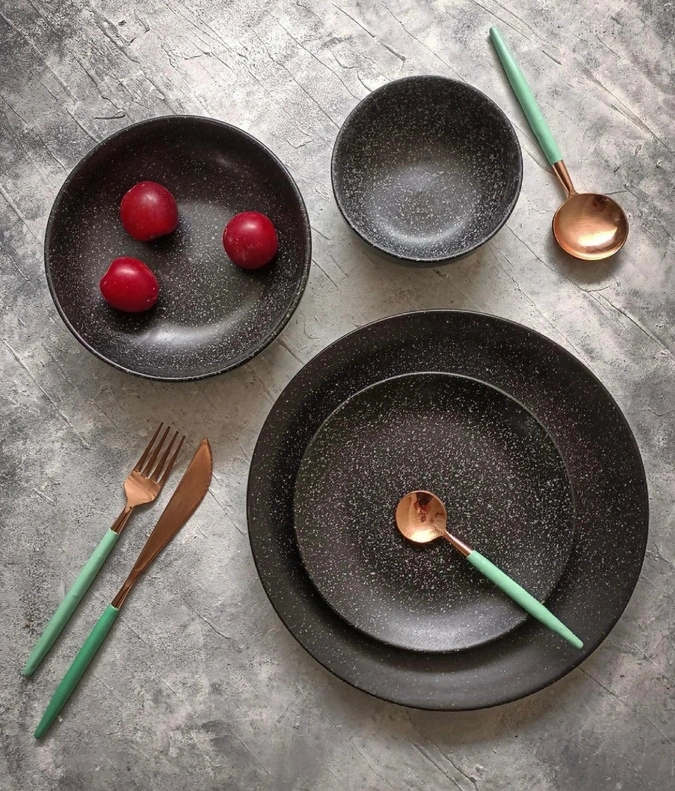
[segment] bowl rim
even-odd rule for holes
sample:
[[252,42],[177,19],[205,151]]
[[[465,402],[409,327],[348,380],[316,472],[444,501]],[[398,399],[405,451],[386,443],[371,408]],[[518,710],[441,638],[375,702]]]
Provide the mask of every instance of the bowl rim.
[[[52,300],[63,322],[75,338],[96,357],[116,369],[144,379],[167,382],[187,382],[210,378],[225,373],[243,365],[265,349],[280,335],[295,311],[305,291],[311,267],[312,250],[311,226],[305,202],[295,180],[286,166],[274,152],[254,136],[237,126],[211,117],[191,114],[175,114],[151,117],[128,125],[107,136],[86,153],[71,170],[58,191],[51,208],[45,232],[44,247],[45,276]],[[302,271],[292,298],[285,312],[267,335],[250,350],[215,371],[191,375],[169,376],[141,372],[111,359],[86,341],[71,322],[61,304],[53,282],[50,246],[54,228],[66,193],[75,179],[94,156],[111,142],[139,128],[167,122],[172,123],[194,122],[220,128],[246,139],[269,156],[287,177],[289,184],[297,199],[301,213],[306,250],[302,264]]]
[[[331,159],[331,183],[334,197],[342,217],[355,234],[364,242],[385,256],[396,261],[417,264],[421,267],[446,264],[468,256],[495,236],[503,227],[510,217],[520,196],[523,179],[523,162],[522,149],[514,126],[502,108],[484,92],[465,81],[435,74],[408,75],[407,76],[390,81],[372,91],[357,103],[344,120],[335,139]],[[336,180],[340,167],[338,163],[339,150],[346,132],[366,103],[396,87],[405,82],[432,82],[445,83],[447,87],[455,89],[459,86],[472,92],[493,107],[505,122],[507,131],[517,155],[517,186],[512,200],[507,206],[503,216],[491,232],[473,245],[450,256],[444,255],[432,257],[426,257],[402,255],[392,251],[379,244],[357,228],[350,218],[347,208],[343,205],[336,186]]]

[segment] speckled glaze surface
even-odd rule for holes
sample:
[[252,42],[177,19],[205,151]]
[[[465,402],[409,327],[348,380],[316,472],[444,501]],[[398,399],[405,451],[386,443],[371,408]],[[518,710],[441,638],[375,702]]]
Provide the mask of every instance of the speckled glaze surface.
[[[394,316],[357,329],[320,353],[297,374],[274,405],[261,432],[251,464],[247,502],[250,540],[257,568],[273,606],[296,639],[326,668],[360,689],[400,704],[439,710],[482,708],[518,698],[544,687],[573,669],[602,642],[623,612],[640,573],[648,533],[648,498],[643,465],[630,428],[609,392],[583,364],[556,343],[526,327],[488,315],[459,311],[424,311]],[[453,373],[473,377],[504,391],[531,411],[554,441],[567,470],[575,508],[573,545],[564,571],[546,604],[585,641],[584,650],[577,651],[531,619],[498,639],[470,649],[444,653],[416,652],[387,645],[352,627],[329,606],[315,588],[302,563],[294,528],[294,489],[303,454],[326,418],[350,396],[387,377],[426,371]]]
[[507,395],[476,380],[446,374],[422,373],[384,380],[354,395],[329,416],[316,433],[302,459],[295,488],[294,522],[301,556],[312,581],[331,607],[351,624],[383,642],[417,651],[449,651],[470,648],[501,636],[526,620],[527,614],[472,567],[444,540],[420,546],[405,539],[395,527],[394,511],[401,498],[414,489],[431,490],[446,504],[449,529],[491,559],[542,601],[550,594],[563,572],[571,549],[574,529],[572,499],[565,468],[552,440],[532,415]]
[[[60,190],[50,215],[45,242],[46,271],[51,293],[64,322],[85,347],[113,366],[144,377],[167,380],[190,380],[218,374],[242,364],[266,347],[281,331],[297,306],[306,284],[311,260],[310,226],[303,200],[287,169],[265,146],[238,128],[210,119],[193,116],[168,116],[137,123],[104,140],[77,165]],[[136,241],[125,233],[119,219],[119,202],[126,191],[140,180],[158,181],[170,190],[178,203],[180,218],[176,232],[150,243]],[[124,314],[105,304],[97,285],[112,259],[125,254],[141,259],[156,273],[161,289],[156,307],[144,314]],[[279,252],[268,268],[245,272],[227,259],[222,246],[222,230],[234,214],[246,210],[261,211],[273,220],[279,237]]]
[[502,110],[482,92],[463,82],[442,77],[425,75],[408,77],[388,83],[367,96],[346,119],[335,142],[332,161],[332,182],[336,201],[346,221],[359,236],[381,252],[404,263],[438,265],[465,256],[490,239],[503,226],[515,206],[522,184],[522,154],[514,129]]

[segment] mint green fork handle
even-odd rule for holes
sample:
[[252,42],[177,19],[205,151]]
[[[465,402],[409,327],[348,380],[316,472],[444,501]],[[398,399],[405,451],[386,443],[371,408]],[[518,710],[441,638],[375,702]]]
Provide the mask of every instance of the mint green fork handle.
[[466,558],[473,566],[502,590],[530,614],[555,633],[562,637],[577,649],[583,648],[583,642],[549,610],[540,602],[489,560],[474,550]]
[[562,155],[539,106],[526,79],[496,27],[490,27],[490,34],[491,40],[514,92],[521,106],[531,128],[537,138],[550,166],[563,159]]
[[22,672],[24,676],[29,676],[34,672],[61,632],[99,571],[119,537],[119,533],[109,529],[103,537],[80,572],[69,590],[47,625],[32,651]]
[[34,733],[36,739],[41,738],[67,701],[110,630],[119,612],[112,604],[108,606],[97,622],[57,688]]

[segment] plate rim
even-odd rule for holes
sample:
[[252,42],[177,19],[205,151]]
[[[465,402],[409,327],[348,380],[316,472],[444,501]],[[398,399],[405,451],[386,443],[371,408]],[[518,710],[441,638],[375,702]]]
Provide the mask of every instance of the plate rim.
[[[274,152],[257,138],[239,127],[212,117],[192,114],[169,114],[144,119],[117,130],[100,141],[81,158],[70,171],[58,191],[51,207],[44,238],[43,253],[46,280],[52,300],[63,322],[79,343],[97,358],[120,371],[147,380],[167,382],[191,382],[218,376],[242,366],[269,346],[281,333],[297,308],[306,288],[311,268],[312,254],[311,225],[305,202],[295,180],[286,166]],[[280,320],[264,338],[251,350],[216,371],[185,376],[167,376],[141,372],[117,362],[96,349],[84,339],[70,321],[61,304],[54,286],[51,269],[50,242],[64,196],[74,180],[95,155],[113,141],[141,127],[153,125],[160,122],[179,123],[185,121],[225,128],[228,132],[240,135],[265,152],[284,172],[297,199],[301,210],[306,247],[306,252],[302,266],[302,272],[292,299]]]
[[[494,314],[472,310],[435,308],[398,312],[372,321],[355,328],[337,338],[306,362],[302,367],[289,381],[273,404],[261,428],[251,460],[247,482],[246,510],[249,545],[259,581],[274,611],[287,631],[311,658],[341,682],[370,696],[398,706],[427,711],[473,711],[491,708],[527,698],[545,689],[569,674],[597,650],[613,630],[633,597],[643,568],[649,534],[650,512],[649,486],[642,456],[634,433],[623,412],[609,390],[594,372],[581,360],[552,338],[522,323]],[[292,384],[298,379],[308,365],[321,358],[330,350],[348,338],[364,330],[394,319],[405,319],[416,314],[465,315],[471,318],[486,319],[501,322],[532,334],[557,350],[566,359],[581,367],[594,383],[615,406],[620,420],[626,429],[626,435],[634,451],[639,470],[643,497],[641,504],[644,515],[644,534],[641,542],[639,566],[636,570],[635,581],[623,605],[602,633],[595,646],[588,654],[581,654],[546,680],[536,684],[525,693],[506,693],[493,702],[453,706],[422,702],[403,701],[376,691],[345,677],[307,647],[282,613],[261,571],[259,559],[254,550],[251,523],[254,495],[252,483],[254,461],[262,445],[265,429],[274,410]],[[358,635],[359,631],[347,624],[347,628]]]

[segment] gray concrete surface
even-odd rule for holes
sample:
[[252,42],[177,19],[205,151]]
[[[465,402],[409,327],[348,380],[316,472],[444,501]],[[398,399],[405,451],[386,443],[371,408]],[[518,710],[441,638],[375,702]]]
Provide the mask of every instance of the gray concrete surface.
[[[554,3],[482,0],[333,2],[326,0],[150,0],[135,2],[4,0],[0,12],[0,341],[0,496],[0,787],[1,791],[205,790],[309,791],[458,789],[462,791],[626,791],[673,788],[675,781],[675,509],[673,503],[675,428],[675,213],[675,8],[658,0]],[[546,333],[576,354],[606,382],[633,426],[648,470],[652,508],[651,535],[642,577],[625,615],[604,645],[573,674],[529,699],[489,711],[450,715],[410,711],[372,699],[333,678],[300,649],[272,612],[256,576],[247,541],[244,502],[247,468],[258,431],[275,397],[301,365],[339,335],[380,316],[425,307],[464,307],[497,313]],[[131,122],[165,113],[199,113],[230,121],[257,135],[287,163],[305,195],[314,230],[315,263],[302,304],[280,339],[245,368],[201,384],[163,385],[124,376],[95,359],[70,336],[51,303],[43,272],[42,242],[50,206],[65,176],[94,143]],[[509,225],[481,252],[451,268],[413,272],[371,260],[349,234],[330,195],[329,158],[337,128],[358,99],[391,78],[425,71],[464,78],[494,97],[515,121],[524,150],[524,189]],[[38,745],[30,735],[55,684],[141,546],[158,508],[138,515],[61,641],[32,681],[21,680],[20,667],[58,598],[122,504],[120,482],[158,414],[185,429],[194,441],[208,434],[215,450],[215,480],[205,503],[134,594],[108,645],[48,738]],[[630,243],[610,265],[577,264],[555,250],[549,220],[561,194],[519,112],[485,36],[498,23],[528,72],[578,186],[603,188],[621,200],[633,225]]]

